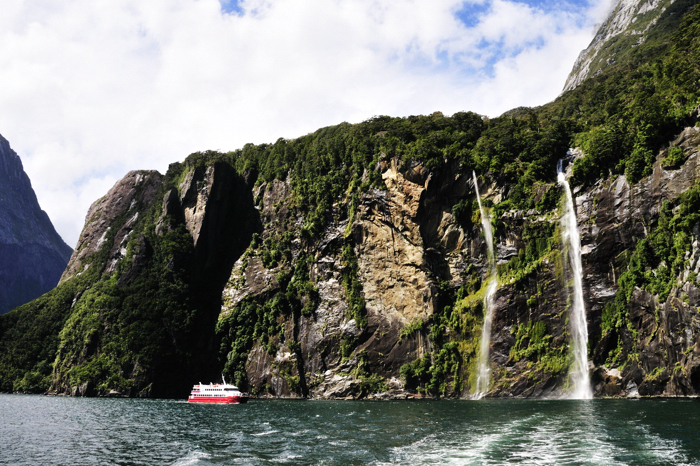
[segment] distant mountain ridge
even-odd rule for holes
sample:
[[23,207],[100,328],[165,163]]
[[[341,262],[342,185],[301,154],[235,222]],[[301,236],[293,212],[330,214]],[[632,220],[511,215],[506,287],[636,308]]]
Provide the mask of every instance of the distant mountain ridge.
[[54,228],[48,216],[40,207],[28,176],[24,171],[20,158],[11,148],[8,141],[0,135],[0,314],[32,300],[56,286],[73,250],[63,241]]

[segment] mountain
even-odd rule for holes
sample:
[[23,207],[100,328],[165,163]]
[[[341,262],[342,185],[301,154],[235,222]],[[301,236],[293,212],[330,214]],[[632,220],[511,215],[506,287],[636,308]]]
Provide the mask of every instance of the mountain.
[[[644,43],[615,53],[615,62],[580,77],[574,87],[549,104],[536,108],[519,108],[491,120],[469,112],[397,118],[382,116],[354,125],[343,123],[297,138],[227,152],[195,152],[162,175],[153,171],[131,172],[91,207],[78,246],[56,289],[0,318],[0,390],[93,396],[184,397],[193,382],[225,377],[261,396],[330,398],[363,397],[466,397],[474,395],[490,265],[473,174],[477,174],[482,206],[494,232],[498,278],[490,343],[490,384],[486,396],[562,396],[571,391],[572,348],[571,307],[574,272],[561,222],[564,195],[555,170],[560,161],[569,174],[580,239],[591,383],[595,396],[696,395],[700,393],[699,311],[700,237],[700,91],[700,6],[679,0],[669,4],[650,4],[647,14],[658,19],[646,29]],[[634,24],[623,1],[604,25]]]
[[683,0],[620,0],[599,29],[590,45],[581,52],[564,86],[564,91],[572,90],[589,77],[597,76],[605,70],[618,64],[622,66],[630,66],[633,56],[638,56],[644,60],[648,60],[665,48],[663,43],[669,36],[669,32],[675,29],[679,17],[695,2]]
[[0,314],[32,300],[56,286],[72,252],[56,232],[47,214],[41,210],[29,179],[24,170],[20,159],[10,146],[7,140],[0,135]]

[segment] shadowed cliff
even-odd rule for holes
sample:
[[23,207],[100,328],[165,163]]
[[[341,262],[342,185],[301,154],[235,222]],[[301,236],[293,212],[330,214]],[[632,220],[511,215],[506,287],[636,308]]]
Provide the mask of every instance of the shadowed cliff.
[[0,136],[0,315],[32,300],[56,286],[72,252],[56,232],[47,215],[40,207],[28,177],[24,171],[20,159],[10,146],[7,140]]

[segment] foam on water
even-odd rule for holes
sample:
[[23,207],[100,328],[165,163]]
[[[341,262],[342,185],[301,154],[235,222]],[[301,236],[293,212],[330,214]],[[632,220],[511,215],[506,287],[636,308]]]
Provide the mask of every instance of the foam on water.
[[276,430],[273,430],[265,432],[250,434],[253,436],[264,436],[278,433],[281,431]]
[[612,465],[645,464],[693,464],[678,440],[666,439],[649,432],[649,427],[643,424],[634,424],[621,419],[619,425],[612,425],[599,419],[600,413],[588,407],[580,408],[567,401],[552,401],[551,404],[561,404],[555,415],[537,413],[488,426],[470,426],[468,431],[451,436],[430,435],[404,447],[394,448],[392,460],[381,464],[475,464],[494,465],[499,464],[556,465],[563,464]]
[[199,451],[192,451],[184,457],[179,459],[172,463],[172,466],[188,466],[210,464],[207,460],[211,459],[212,455],[205,452]]

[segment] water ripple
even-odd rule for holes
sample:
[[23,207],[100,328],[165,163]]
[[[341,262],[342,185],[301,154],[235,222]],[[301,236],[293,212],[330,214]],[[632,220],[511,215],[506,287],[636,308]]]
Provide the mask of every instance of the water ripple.
[[83,465],[104,464],[129,465],[187,465],[344,464],[570,464],[575,465],[700,464],[700,441],[695,433],[700,416],[700,403],[689,401],[565,400],[531,401],[526,400],[414,402],[251,401],[247,406],[193,405],[176,401],[83,399],[34,396],[0,395],[0,464],[24,465],[49,464]]

